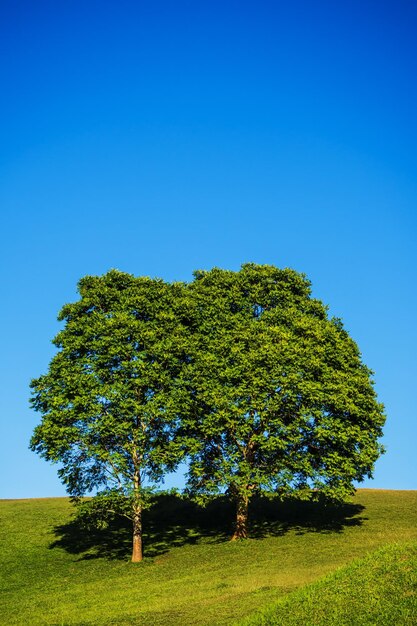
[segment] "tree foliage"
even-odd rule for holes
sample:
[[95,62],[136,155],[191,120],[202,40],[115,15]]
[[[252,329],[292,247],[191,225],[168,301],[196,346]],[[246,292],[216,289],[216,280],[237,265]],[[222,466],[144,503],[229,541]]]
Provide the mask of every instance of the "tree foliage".
[[47,373],[32,382],[32,405],[43,416],[32,437],[31,448],[59,466],[59,475],[74,498],[97,491],[94,499],[83,503],[83,516],[123,514],[133,520],[133,560],[141,560],[142,511],[148,502],[149,487],[156,484],[187,455],[189,460],[187,492],[201,502],[226,491],[235,500],[237,509],[235,537],[246,537],[248,504],[253,494],[285,496],[296,492],[302,497],[322,497],[341,500],[353,492],[353,483],[371,475],[373,466],[382,449],[378,442],[384,421],[383,406],[377,402],[370,371],[362,362],[360,352],[338,318],[329,319],[326,306],[312,297],[310,283],[303,274],[266,265],[245,264],[238,273],[219,269],[196,272],[194,281],[187,285],[131,275],[113,270],[100,277],[85,276],[79,283],[80,300],[63,307],[59,318],[65,325],[54,341],[58,350]]
[[384,420],[383,407],[377,402],[370,371],[362,362],[357,345],[348,335],[339,319],[328,319],[326,306],[311,296],[310,284],[305,276],[292,270],[247,264],[238,272],[215,269],[208,272],[196,272],[194,283],[190,286],[192,309],[195,319],[191,347],[192,358],[191,379],[197,406],[191,428],[198,444],[191,453],[188,489],[202,499],[226,491],[235,499],[237,504],[236,537],[245,537],[248,502],[254,493],[284,495],[295,492],[304,497],[320,496],[339,501],[353,492],[353,483],[371,475],[373,466],[382,449],[378,442]]
[[[181,284],[169,285],[160,280],[137,278],[114,270],[101,277],[86,276],[79,283],[80,301],[62,307],[59,318],[66,325],[53,341],[59,351],[51,362],[48,373],[33,381],[31,385],[33,390],[32,406],[43,414],[42,423],[35,429],[30,447],[48,460],[60,464],[59,475],[72,496],[77,497],[98,490],[100,497],[90,505],[98,511],[106,502],[110,511],[117,505],[118,510],[132,518],[134,527],[134,543],[133,560],[141,560],[141,511],[146,504],[150,484],[157,484],[167,470],[173,470],[181,457],[182,448],[176,435],[179,424],[178,416],[186,404],[178,381],[181,359],[181,342],[178,320],[174,312]],[[130,505],[120,507],[121,499]]]

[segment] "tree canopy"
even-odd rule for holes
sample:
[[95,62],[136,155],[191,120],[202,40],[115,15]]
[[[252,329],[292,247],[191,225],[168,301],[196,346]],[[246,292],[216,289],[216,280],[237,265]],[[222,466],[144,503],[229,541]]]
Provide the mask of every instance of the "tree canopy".
[[178,321],[174,314],[176,294],[182,287],[147,278],[136,278],[115,270],[101,277],[86,276],[79,283],[80,301],[62,307],[59,318],[66,325],[53,341],[59,351],[52,360],[48,373],[33,381],[32,406],[43,414],[42,423],[35,428],[30,447],[48,460],[60,463],[59,475],[72,496],[77,497],[98,490],[99,496],[90,506],[114,509],[132,519],[134,528],[132,561],[142,559],[142,509],[146,504],[149,485],[158,483],[166,471],[174,469],[181,457],[181,445],[175,436],[179,425],[178,417],[186,404],[177,380],[180,364],[179,352],[181,343]]
[[226,491],[236,500],[237,512],[235,537],[246,537],[248,502],[253,494],[319,496],[340,500],[354,492],[353,483],[371,475],[374,463],[382,449],[378,442],[384,420],[383,407],[377,401],[369,369],[362,363],[358,347],[345,330],[339,319],[328,319],[326,306],[311,296],[310,283],[305,276],[289,269],[247,264],[238,272],[216,269],[206,272],[196,272],[194,282],[190,286],[192,308],[195,318],[191,349],[191,379],[197,406],[192,428],[199,444],[191,454],[188,485],[191,492],[206,497]]
[[65,325],[54,341],[58,350],[46,374],[32,381],[32,406],[43,415],[31,439],[31,448],[48,460],[60,464],[59,474],[70,494],[76,498],[95,491],[99,493],[89,506],[126,515],[133,521],[133,561],[142,559],[142,510],[147,504],[147,490],[187,456],[189,467],[186,491],[201,502],[226,492],[236,501],[235,539],[247,536],[248,503],[254,494],[342,499],[353,492],[353,483],[372,475],[373,466],[382,449],[379,442],[385,415],[373,388],[372,373],[362,362],[360,352],[338,318],[329,319],[326,306],[311,296],[311,285],[305,276],[293,270],[246,263],[238,272],[217,269],[196,272],[192,283],[167,283],[161,280],[134,276],[113,270],[101,277],[85,276],[79,283],[80,300],[63,307],[59,318]]

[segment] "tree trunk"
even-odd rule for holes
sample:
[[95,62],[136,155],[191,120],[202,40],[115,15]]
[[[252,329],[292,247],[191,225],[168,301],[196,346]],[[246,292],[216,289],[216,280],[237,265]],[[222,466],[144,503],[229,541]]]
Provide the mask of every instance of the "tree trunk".
[[246,539],[248,535],[247,532],[248,510],[248,506],[249,500],[247,496],[240,494],[236,494],[236,520],[235,531],[232,537],[232,541],[239,539]]
[[132,556],[131,561],[135,563],[142,561],[143,557],[142,540],[142,506],[140,490],[141,485],[140,466],[140,460],[135,449],[133,456],[134,468],[133,485],[133,537]]
[[143,557],[142,544],[142,506],[138,501],[134,506],[133,517],[133,539],[132,556],[131,561],[135,563],[142,561]]

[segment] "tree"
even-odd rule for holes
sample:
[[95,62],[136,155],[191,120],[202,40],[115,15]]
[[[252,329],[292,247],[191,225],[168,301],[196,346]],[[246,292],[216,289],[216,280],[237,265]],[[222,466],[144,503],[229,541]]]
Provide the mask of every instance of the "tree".
[[59,350],[52,360],[47,373],[31,383],[33,408],[42,414],[42,421],[35,429],[30,445],[32,449],[48,460],[60,464],[59,474],[70,495],[77,499],[94,491],[99,492],[88,505],[101,513],[126,515],[133,522],[132,562],[142,560],[142,510],[147,504],[147,486],[158,483],[166,470],[173,470],[181,458],[182,450],[178,437],[179,413],[187,403],[178,378],[181,367],[181,332],[175,311],[183,287],[179,284],[169,285],[160,280],[133,276],[113,270],[101,277],[86,276],[79,283],[80,300],[62,307],[59,318],[66,325],[53,342]]
[[305,276],[289,269],[280,270],[272,266],[247,264],[238,272],[217,269],[195,272],[195,281],[190,285],[189,308],[194,319],[190,345],[189,373],[194,401],[194,418],[189,424],[195,441],[190,457],[188,490],[201,500],[227,491],[236,502],[236,524],[234,539],[247,537],[248,504],[253,494],[281,495],[296,493],[301,497],[323,497],[341,501],[354,491],[353,482],[371,476],[374,462],[382,451],[378,441],[384,421],[383,406],[377,402],[370,371],[362,362],[358,347],[345,330],[340,319],[328,319],[326,306],[311,296],[310,283]]

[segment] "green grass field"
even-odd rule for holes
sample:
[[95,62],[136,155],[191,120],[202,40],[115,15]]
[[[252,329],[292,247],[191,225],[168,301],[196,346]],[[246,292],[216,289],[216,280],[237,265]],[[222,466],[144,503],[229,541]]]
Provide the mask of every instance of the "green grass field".
[[[241,542],[228,542],[233,513],[227,503],[220,501],[204,512],[174,497],[163,496],[146,516],[145,561],[138,565],[130,564],[130,529],[121,526],[87,535],[72,518],[72,507],[66,499],[0,501],[1,575],[0,624],[109,625],[144,624],[148,625],[227,624],[244,619],[267,606],[278,602],[272,621],[252,623],[301,624],[354,624],[343,617],[343,608],[334,622],[321,622],[310,614],[315,607],[337,602],[329,594],[336,579],[348,593],[336,593],[340,607],[350,604],[353,590],[359,590],[359,605],[373,599],[365,593],[363,580],[375,580],[368,589],[387,589],[386,593],[401,599],[400,591],[391,585],[390,579],[403,580],[395,573],[402,563],[406,572],[414,572],[414,577],[404,589],[404,607],[415,602],[413,587],[415,581],[416,549],[413,545],[390,547],[384,552],[366,555],[388,544],[417,541],[417,491],[359,490],[351,505],[324,508],[305,503],[255,503],[252,513],[252,539]],[[282,622],[282,615],[298,610],[302,621]],[[411,624],[399,616],[395,624]],[[356,623],[385,624],[374,617],[373,621]],[[364,563],[354,561],[366,556]],[[350,563],[350,568],[337,570]]]
[[410,543],[390,544],[340,569],[317,582],[306,586],[295,592],[286,596],[275,604],[240,622],[240,626],[271,626],[275,625],[296,626],[364,626],[368,625],[389,626],[397,625],[408,626],[415,626],[417,619],[417,541]]

